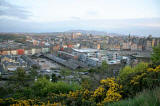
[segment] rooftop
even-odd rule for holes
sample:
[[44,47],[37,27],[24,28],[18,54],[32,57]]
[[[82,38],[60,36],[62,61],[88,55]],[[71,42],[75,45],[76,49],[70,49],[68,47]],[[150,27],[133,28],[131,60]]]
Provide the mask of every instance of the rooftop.
[[98,52],[98,50],[96,49],[87,48],[85,49],[73,49],[74,51],[84,53],[94,52]]

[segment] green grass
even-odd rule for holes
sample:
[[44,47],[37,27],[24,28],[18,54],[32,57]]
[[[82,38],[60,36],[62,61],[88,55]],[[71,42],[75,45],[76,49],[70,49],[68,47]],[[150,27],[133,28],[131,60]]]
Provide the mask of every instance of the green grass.
[[108,104],[105,105],[108,106],[160,106],[160,87],[157,87],[159,88],[155,88],[154,90],[146,90],[138,94],[133,98],[132,98],[125,100],[121,100],[121,101]]

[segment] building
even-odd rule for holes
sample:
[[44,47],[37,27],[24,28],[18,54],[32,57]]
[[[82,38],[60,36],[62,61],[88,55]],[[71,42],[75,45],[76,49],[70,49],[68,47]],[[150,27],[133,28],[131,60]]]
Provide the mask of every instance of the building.
[[21,56],[17,55],[5,55],[1,56],[1,62],[2,66],[5,71],[14,71],[19,67],[21,67],[26,68],[27,66],[27,62],[26,64],[25,60],[22,59]]
[[125,50],[130,50],[130,43],[128,41],[127,43],[123,43],[122,45],[122,49]]
[[20,55],[24,55],[25,52],[24,49],[17,49],[17,54]]
[[146,48],[145,49],[149,51],[153,50],[152,49],[152,40],[147,40],[146,43]]
[[72,54],[79,56],[80,54],[84,54],[88,57],[93,57],[93,58],[97,57],[97,53],[100,51],[96,49],[72,49]]
[[36,52],[36,49],[34,48],[30,49],[32,50],[32,54],[33,56]]
[[78,56],[74,55],[73,54],[62,51],[58,51],[58,56],[64,59],[68,60],[69,59],[73,59],[77,60],[78,58]]
[[39,67],[39,64],[35,61],[27,56],[23,55],[21,57],[26,63],[28,67],[31,67],[35,65],[35,66]]
[[42,49],[40,48],[36,48],[35,51],[35,53],[41,53],[42,51]]
[[42,49],[42,53],[46,53],[49,52],[49,48],[47,47],[43,47]]
[[11,50],[11,55],[17,55],[17,51],[15,50]]
[[78,38],[79,37],[83,35],[80,33],[73,33],[72,35],[72,39]]
[[87,58],[85,62],[86,64],[87,62],[88,66],[95,67],[100,65],[102,63],[98,60],[100,59],[94,58]]
[[138,50],[137,47],[138,49],[137,44],[133,43],[132,45],[131,43],[131,51],[135,51]]

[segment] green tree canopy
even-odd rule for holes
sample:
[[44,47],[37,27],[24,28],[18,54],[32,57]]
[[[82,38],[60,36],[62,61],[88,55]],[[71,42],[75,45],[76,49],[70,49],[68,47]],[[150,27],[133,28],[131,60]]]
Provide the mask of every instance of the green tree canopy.
[[153,53],[151,57],[152,61],[154,65],[159,65],[160,63],[160,45],[157,46],[153,48]]
[[101,71],[104,72],[108,69],[108,65],[106,61],[102,61]]
[[23,85],[24,85],[25,77],[26,77],[26,73],[24,69],[22,68],[17,68],[15,75],[16,74],[15,76],[17,81],[18,82]]
[[121,68],[119,76],[122,80],[123,79],[127,76],[132,73],[142,72],[148,67],[148,63],[141,62],[139,63],[134,67],[129,66],[125,66],[122,70]]

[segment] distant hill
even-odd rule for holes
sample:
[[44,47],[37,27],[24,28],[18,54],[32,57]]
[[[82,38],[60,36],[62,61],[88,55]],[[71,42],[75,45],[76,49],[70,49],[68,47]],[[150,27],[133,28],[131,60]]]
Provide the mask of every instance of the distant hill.
[[101,31],[89,30],[70,30],[65,32],[79,32],[83,34],[87,34],[100,35],[107,35],[107,32]]
[[21,39],[25,39],[25,36],[22,36],[18,34],[6,33],[0,33],[0,41],[6,40],[10,40]]
[[69,30],[65,32],[69,33],[73,33],[76,32],[74,33],[79,32],[83,34],[87,34],[98,35],[104,35],[117,36],[127,36],[125,35],[124,35],[116,33],[110,33],[103,31],[89,30]]

